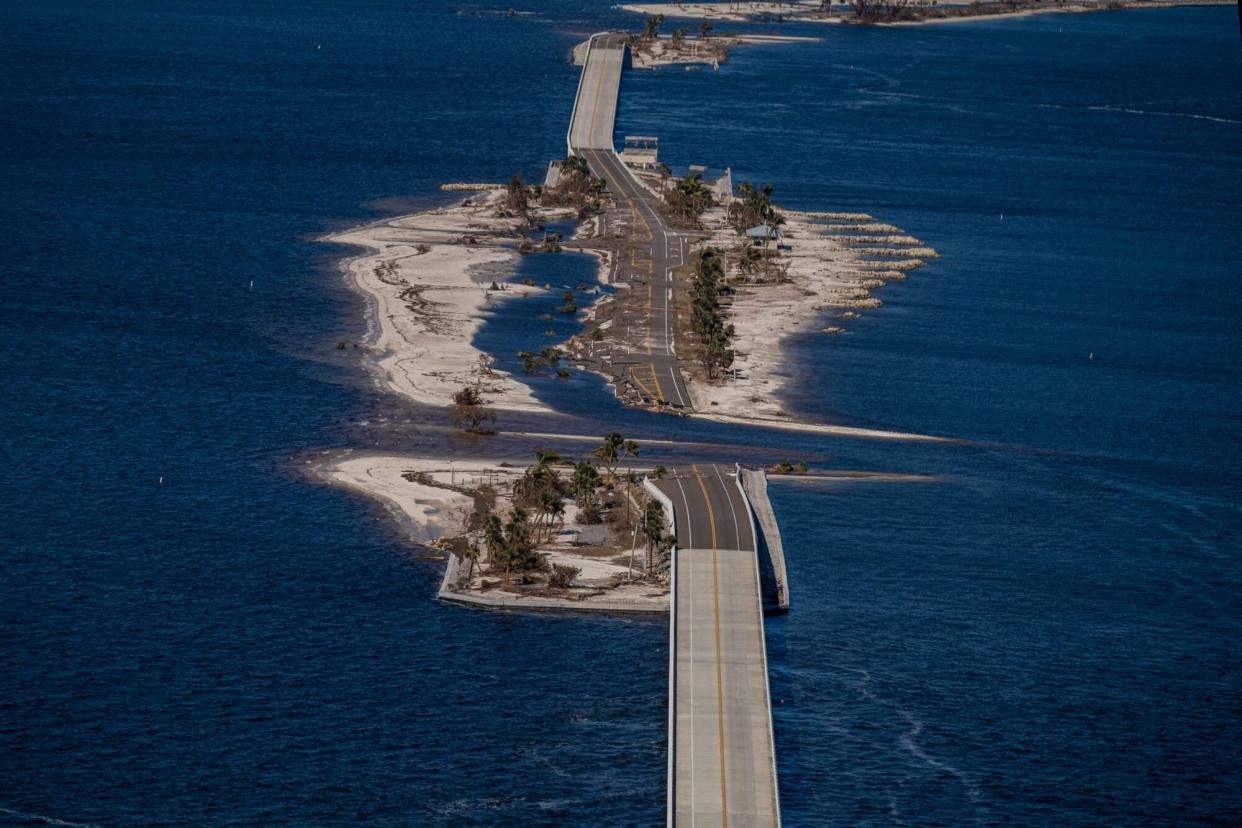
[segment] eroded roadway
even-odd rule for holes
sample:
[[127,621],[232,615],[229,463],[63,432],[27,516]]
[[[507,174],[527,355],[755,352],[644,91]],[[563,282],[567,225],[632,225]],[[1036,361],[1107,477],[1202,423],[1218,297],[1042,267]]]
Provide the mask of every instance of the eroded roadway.
[[618,158],[613,141],[616,108],[626,48],[621,34],[607,34],[594,37],[582,75],[568,138],[570,152],[584,157],[594,173],[604,180],[618,207],[611,221],[627,223],[628,254],[618,256],[613,280],[627,282],[633,290],[646,293],[645,322],[640,329],[630,331],[628,347],[614,348],[610,359],[646,400],[688,410],[692,403],[676,359],[674,329],[674,302],[672,270],[686,261],[690,237],[667,226],[656,207],[657,196],[641,185]]
[[[779,826],[780,818],[755,532],[747,503],[731,470],[706,464],[680,469],[654,483],[672,507],[676,535],[671,626],[669,823],[687,826]],[[630,351],[612,354],[614,365],[627,364],[627,376],[647,399],[689,409],[690,401],[675,354],[672,268],[685,262],[690,238],[667,227],[656,207],[656,196],[643,188],[618,159],[612,142],[625,46],[621,35],[609,34],[594,37],[583,71],[568,138],[570,152],[584,157],[595,173],[604,179],[618,206],[610,220],[628,223],[629,254],[618,258],[613,278],[648,294],[641,329],[629,331]]]

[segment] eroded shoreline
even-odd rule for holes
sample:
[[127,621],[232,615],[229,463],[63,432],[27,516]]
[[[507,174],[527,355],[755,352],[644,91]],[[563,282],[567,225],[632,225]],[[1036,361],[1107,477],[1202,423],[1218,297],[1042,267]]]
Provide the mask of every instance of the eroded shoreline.
[[[583,159],[571,157],[550,169],[546,185],[462,183],[441,186],[462,195],[458,204],[381,220],[327,236],[323,240],[362,249],[341,263],[351,285],[366,297],[371,322],[365,348],[375,379],[385,390],[478,434],[494,434],[505,414],[555,414],[522,376],[495,369],[496,358],[474,342],[489,309],[501,302],[520,303],[551,290],[516,278],[516,262],[525,253],[554,254],[563,248],[560,234],[540,233],[549,224],[576,220],[573,244],[598,258],[598,282],[632,289],[631,283],[612,278],[622,257],[632,265],[650,234],[594,173]],[[618,476],[614,464],[583,493],[579,475],[592,458],[566,462],[550,451],[538,450],[536,463],[524,470],[493,460],[344,452],[317,466],[319,477],[384,503],[419,543],[438,547],[449,555],[439,597],[475,605],[647,612],[664,610],[668,603],[666,551],[660,529],[643,526],[648,542],[636,577],[638,527],[653,506],[632,472]],[[781,407],[787,381],[781,370],[787,340],[828,319],[824,334],[840,333],[848,320],[882,304],[872,292],[906,275],[937,254],[916,238],[867,214],[784,211],[778,216],[766,201],[762,218],[782,225],[780,234],[757,243],[749,232],[752,188],[742,187],[746,200],[734,196],[731,184],[721,189],[717,203],[680,219],[694,257],[719,256],[731,298],[721,311],[728,323],[731,371],[698,364],[688,322],[693,264],[683,253],[668,290],[678,357],[690,398],[681,413],[706,420],[861,439],[934,440],[938,437],[828,425],[792,416]],[[584,333],[521,357],[526,375],[546,367],[565,377],[574,367],[610,376],[621,392],[635,377],[614,371],[614,360],[650,347],[648,290],[587,291],[566,289],[560,311],[586,321]],[[647,66],[695,62],[705,57],[700,46],[648,37],[639,40]],[[648,168],[628,172],[678,222],[668,171]],[[516,584],[501,554],[515,534],[524,562]],[[601,457],[609,442],[631,445],[614,432],[595,453]],[[628,394],[621,395],[640,408],[661,406]],[[711,61],[723,58],[727,46],[714,41]],[[633,531],[628,554],[618,524]],[[592,293],[596,298],[584,309],[577,302]],[[486,546],[491,569],[479,564]],[[698,187],[694,174],[680,181]],[[508,511],[503,531],[498,516]]]

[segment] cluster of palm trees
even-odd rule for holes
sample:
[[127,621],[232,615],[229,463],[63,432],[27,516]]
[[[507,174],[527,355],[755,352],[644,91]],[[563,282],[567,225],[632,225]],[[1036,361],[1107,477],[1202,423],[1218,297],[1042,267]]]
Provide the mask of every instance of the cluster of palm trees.
[[663,567],[667,554],[676,543],[676,537],[667,531],[667,523],[664,508],[656,500],[649,500],[646,505],[638,530],[643,536],[646,549],[645,575],[650,576],[658,573]]
[[505,190],[504,207],[509,214],[522,218],[524,222],[529,225],[532,221],[530,212],[532,192],[520,173],[515,173],[507,185]]
[[726,370],[732,366],[735,355],[729,344],[735,332],[733,325],[725,323],[720,310],[720,297],[733,291],[724,281],[724,262],[719,250],[710,246],[701,252],[696,263],[694,280],[690,290],[693,306],[692,327],[704,346],[703,359],[709,378],[714,378],[720,370]]
[[[564,528],[566,517],[566,499],[572,497],[576,505],[578,523],[595,524],[603,522],[605,509],[618,503],[617,483],[634,484],[636,477],[632,471],[620,475],[618,468],[625,459],[639,457],[639,445],[615,431],[607,435],[590,456],[568,461],[551,449],[536,449],[534,459],[512,486],[512,509],[506,519],[492,512],[484,519],[479,543],[473,542],[463,555],[471,564],[465,578],[467,583],[484,550],[491,571],[503,573],[506,585],[518,576],[522,583],[546,583],[555,588],[568,588],[577,573],[576,568],[551,566],[538,549]],[[641,537],[646,548],[645,575],[659,575],[676,540],[669,530],[663,507],[657,501],[647,500],[632,532]],[[629,489],[620,498],[622,504],[629,500]],[[628,522],[629,505],[621,505]],[[572,470],[565,476],[560,472],[565,466]],[[662,476],[662,466],[655,473]]]
[[[676,181],[672,188],[664,189],[664,200],[670,212],[676,217],[695,224],[701,215],[714,204],[712,192],[703,181],[700,173],[694,173]],[[661,170],[662,180],[665,175],[665,168]]]
[[512,573],[520,573],[525,578],[531,573],[546,568],[546,560],[536,552],[537,544],[533,536],[528,513],[522,507],[514,507],[507,521],[502,522],[499,516],[492,514],[487,517],[483,531],[483,541],[494,569],[503,570],[505,582],[509,584]]
[[647,17],[644,22],[644,28],[641,36],[643,40],[650,41],[657,39],[659,36],[659,30],[665,19],[664,14],[658,14]]
[[776,228],[785,225],[785,217],[775,210],[772,203],[773,185],[767,184],[757,187],[747,181],[739,184],[737,196],[728,208],[728,220],[733,229],[740,234],[744,234],[747,229],[760,225]]
[[550,206],[567,206],[577,209],[580,220],[592,214],[600,212],[603,194],[606,188],[606,182],[592,172],[586,159],[577,155],[571,155],[561,162],[559,178],[555,187],[545,189],[541,196],[541,203]]

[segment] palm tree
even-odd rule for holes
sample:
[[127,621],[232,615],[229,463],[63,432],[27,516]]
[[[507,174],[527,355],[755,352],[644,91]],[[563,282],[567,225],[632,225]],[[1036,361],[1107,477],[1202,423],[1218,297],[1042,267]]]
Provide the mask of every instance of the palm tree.
[[505,582],[509,582],[511,570],[515,568],[525,571],[532,567],[534,548],[530,533],[530,528],[525,510],[518,508],[514,508],[504,528],[505,564]]
[[550,449],[535,449],[535,462],[526,469],[521,478],[514,483],[514,498],[527,502],[537,496],[539,492],[550,489],[555,491],[559,483],[559,478],[553,464],[559,463],[561,459],[558,453]]
[[646,505],[641,523],[638,527],[644,538],[647,550],[646,559],[646,575],[651,575],[653,552],[660,544],[664,537],[665,518],[663,508],[657,501],[651,500]]
[[484,527],[484,543],[487,549],[491,565],[495,567],[505,565],[505,559],[507,555],[507,548],[504,529],[499,517],[494,514],[489,514]]
[[663,14],[658,14],[653,16],[646,18],[642,38],[649,41],[656,39],[659,35],[659,30],[665,18]]
[[711,191],[703,182],[700,174],[696,173],[679,179],[673,189],[665,197],[666,202],[676,215],[694,222],[713,202]]
[[613,432],[604,437],[604,443],[596,449],[595,454],[607,468],[610,478],[615,479],[615,468],[622,456],[637,457],[639,453],[639,446],[634,440],[627,440],[618,432]]
[[581,460],[575,466],[572,481],[573,492],[580,507],[584,505],[584,502],[592,498],[595,490],[599,486],[600,478],[597,467],[588,460]]
[[[630,440],[625,440],[623,444],[623,451],[626,457],[635,458],[639,456],[640,450],[637,442]],[[634,474],[632,473],[632,465],[628,471],[630,475]]]
[[539,532],[540,542],[545,542],[550,538],[553,521],[558,520],[558,526],[563,526],[564,502],[557,492],[546,489],[540,493],[537,505],[537,518],[536,527],[548,530]]
[[595,495],[595,491],[601,481],[597,466],[588,460],[580,460],[575,467],[572,480],[572,487],[575,499],[579,509],[579,523],[598,523],[599,510]]
[[661,162],[656,165],[660,176],[661,185],[660,189],[661,195],[664,195],[666,189],[667,183],[672,176],[672,169],[666,164]]
[[620,453],[624,443],[624,438],[617,432],[613,432],[605,437],[604,443],[595,450],[595,455],[606,468],[610,479],[615,479],[615,467],[620,458]]
[[546,475],[554,464],[559,463],[561,459],[558,453],[552,449],[536,449],[535,453],[536,459],[534,466],[540,475]]
[[569,175],[576,175],[587,177],[591,175],[589,164],[584,157],[576,155],[571,155],[561,163],[561,172],[562,176]]

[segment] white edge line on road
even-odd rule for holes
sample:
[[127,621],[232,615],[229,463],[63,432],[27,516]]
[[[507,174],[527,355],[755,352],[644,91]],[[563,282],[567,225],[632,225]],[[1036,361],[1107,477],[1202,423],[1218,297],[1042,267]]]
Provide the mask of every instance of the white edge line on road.
[[[678,549],[675,544],[671,551],[671,579],[669,625],[669,644],[668,737],[668,750],[666,776],[666,828],[673,828],[675,820],[675,802],[674,798],[675,784],[676,714],[676,668],[677,646],[677,579],[678,575],[677,558]],[[644,486],[662,505],[668,513],[671,532],[676,537],[676,520],[675,509],[671,500],[649,477],[644,477]]]
[[757,532],[753,511],[743,485],[740,464],[735,464],[736,473],[735,482],[746,503],[755,552],[754,556],[755,580],[760,618],[760,629],[761,661],[763,673],[766,708],[768,715],[768,726],[771,755],[771,764],[770,768],[772,779],[775,815],[777,828],[781,825],[779,782],[777,772],[770,685],[770,675],[766,650],[766,634],[763,610],[763,599],[759,573]]

